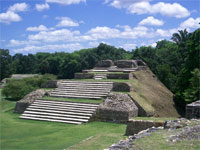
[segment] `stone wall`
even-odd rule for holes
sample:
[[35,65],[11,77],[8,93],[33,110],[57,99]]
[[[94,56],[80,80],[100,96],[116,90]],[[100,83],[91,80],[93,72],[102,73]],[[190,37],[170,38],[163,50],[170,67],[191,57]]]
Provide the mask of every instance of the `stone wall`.
[[126,83],[114,82],[113,85],[112,91],[123,92],[129,92],[133,90],[130,83]]
[[146,121],[142,120],[130,120],[127,124],[126,132],[125,135],[128,136],[135,134],[136,134],[141,131],[144,130],[149,129],[147,128],[155,127],[164,126],[164,122],[156,122],[149,120],[144,120]]
[[42,87],[40,88],[57,88],[58,87],[57,84],[57,80],[51,80],[49,81],[48,81],[40,86]]
[[98,62],[95,67],[103,67],[107,68],[112,66],[113,64],[112,60],[102,60]]
[[138,109],[136,106],[127,94],[115,93],[110,93],[106,99],[104,103],[100,104],[97,110],[96,115],[96,119],[102,121],[112,122],[119,123],[126,123],[130,118],[135,117],[138,115]]
[[190,104],[186,105],[186,118],[190,119],[195,118],[200,118],[200,100],[197,101]]
[[108,74],[107,75],[107,79],[130,79],[130,74],[128,73],[124,73],[120,74],[116,73],[110,73]]
[[119,61],[115,61],[114,64],[116,66],[119,68],[136,68],[137,66],[136,62],[133,60],[117,60]]
[[25,96],[24,98],[19,101],[17,101],[14,111],[16,113],[20,113],[20,114],[24,112],[28,106],[34,102],[36,100],[40,98],[45,96],[49,96],[49,91],[47,91],[39,89],[39,90],[34,91]]
[[94,78],[94,74],[90,73],[75,73],[75,77],[73,78],[78,79],[93,79]]

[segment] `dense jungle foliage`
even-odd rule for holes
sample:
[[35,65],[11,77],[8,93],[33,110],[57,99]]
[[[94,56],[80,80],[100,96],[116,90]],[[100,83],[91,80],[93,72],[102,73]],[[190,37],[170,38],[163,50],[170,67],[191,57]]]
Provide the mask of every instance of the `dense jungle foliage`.
[[157,42],[157,46],[154,48],[150,46],[147,47],[145,46],[134,49],[130,52],[126,51],[121,48],[116,48],[112,46],[101,43],[98,47],[95,48],[85,49],[71,53],[64,52],[54,53],[41,53],[24,55],[19,53],[12,56],[9,54],[9,50],[0,49],[1,69],[1,75],[0,73],[1,80],[8,77],[12,74],[32,74],[34,73],[47,74],[45,73],[57,75],[58,78],[73,78],[75,72],[80,72],[84,69],[88,69],[93,68],[96,63],[100,60],[105,59],[119,60],[120,59],[141,59],[146,62],[150,69],[154,72],[164,85],[168,87],[175,95],[174,99],[177,105],[184,108],[186,103],[198,100],[200,97],[200,89],[199,85],[200,81],[200,72],[199,68],[200,52],[200,29],[198,29],[192,33],[189,33],[185,30],[178,31],[178,33],[173,33],[172,38],[173,42],[165,40],[159,41]]

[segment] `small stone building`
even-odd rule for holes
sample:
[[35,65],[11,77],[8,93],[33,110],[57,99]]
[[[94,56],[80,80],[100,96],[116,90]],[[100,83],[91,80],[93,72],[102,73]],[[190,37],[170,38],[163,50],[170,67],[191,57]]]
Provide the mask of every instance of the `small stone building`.
[[186,107],[186,118],[190,119],[195,118],[200,118],[200,100],[197,101],[190,104],[187,104]]
[[139,116],[138,115],[138,109],[137,107],[129,96],[128,94],[114,93],[110,93],[107,97],[104,103],[100,104],[100,106],[98,107],[96,116],[98,120],[111,122],[120,123],[126,123],[133,117]]

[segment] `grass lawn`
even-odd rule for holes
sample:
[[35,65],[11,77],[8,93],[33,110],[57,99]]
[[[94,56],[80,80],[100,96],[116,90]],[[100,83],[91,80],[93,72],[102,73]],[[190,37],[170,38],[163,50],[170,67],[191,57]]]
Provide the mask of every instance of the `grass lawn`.
[[19,119],[19,114],[14,114],[13,111],[16,102],[9,101],[5,99],[2,95],[0,98],[1,102],[0,121],[0,149],[3,150],[60,150],[67,149],[71,147],[70,149],[100,150],[107,148],[114,143],[118,142],[119,140],[124,138],[123,135],[125,133],[126,125],[124,124],[117,124],[101,122],[93,122],[85,124],[80,125],[76,125],[50,122],[29,120]]
[[151,136],[147,136],[143,138],[139,139],[134,142],[133,150],[153,150],[151,149],[158,150],[199,150],[200,148],[200,142],[197,140],[184,140],[174,143],[167,141],[167,139],[171,136],[175,135],[176,134],[174,133],[178,131],[168,131],[162,130],[158,132],[156,132],[151,134]]
[[136,120],[148,120],[155,121],[156,123],[156,121],[160,122],[164,122],[168,120],[176,120],[177,118],[170,117],[172,118],[168,117],[135,117],[131,119]]
[[48,100],[63,101],[75,102],[86,103],[92,103],[99,104],[103,102],[105,100],[103,99],[96,100],[90,99],[83,99],[85,98],[81,99],[80,98],[78,99],[70,98],[66,98],[52,97],[43,97],[40,99]]

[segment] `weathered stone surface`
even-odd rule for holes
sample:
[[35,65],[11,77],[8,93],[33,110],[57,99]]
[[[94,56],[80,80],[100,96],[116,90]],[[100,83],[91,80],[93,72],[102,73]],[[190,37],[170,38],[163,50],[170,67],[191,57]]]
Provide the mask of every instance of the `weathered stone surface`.
[[164,128],[167,129],[173,129],[182,128],[190,124],[191,122],[191,121],[184,118],[181,118],[177,120],[167,120],[164,125]]
[[112,66],[113,64],[112,60],[102,60],[98,62],[95,67],[103,67],[107,68]]
[[200,118],[200,100],[197,101],[190,104],[186,105],[186,118],[190,119],[193,118]]
[[[131,150],[135,149],[134,146],[134,141],[138,139],[142,138],[146,136],[150,136],[152,134],[150,133],[156,132],[163,129],[163,127],[159,127],[155,128],[156,127],[152,127],[148,129],[142,131],[137,134],[132,135],[134,136],[129,136],[128,138],[124,140],[120,140],[118,143],[114,144],[108,148],[110,149],[108,150]],[[138,149],[137,147],[136,149]]]
[[23,113],[27,107],[35,101],[35,100],[45,96],[49,96],[49,91],[47,91],[39,89],[39,90],[34,91],[25,96],[24,98],[17,102],[15,108],[14,112],[17,113]]
[[107,79],[129,79],[130,77],[129,73],[125,73],[121,74],[117,73],[110,73],[112,74],[107,74]]
[[141,60],[136,60],[137,65],[140,66],[146,66],[146,64]]
[[200,125],[196,125],[192,127],[188,126],[184,128],[179,132],[175,135],[172,136],[167,140],[172,142],[174,143],[182,140],[193,140],[191,139],[199,140],[200,142]]
[[90,73],[75,73],[75,79],[93,79],[94,78],[94,74]]
[[146,121],[142,120],[130,120],[127,124],[126,132],[125,135],[127,136],[136,134],[141,131],[144,130],[145,130],[152,127],[159,127],[164,125],[164,122],[156,122],[149,120],[144,120]]
[[137,65],[135,61],[133,60],[117,60],[119,61],[115,61],[114,64],[115,65],[119,68],[137,68]]
[[45,83],[41,85],[41,88],[57,88],[57,81],[55,80],[50,80]]
[[7,78],[3,78],[5,79],[1,80],[0,84],[0,88],[3,88],[7,82]]
[[126,123],[129,119],[138,115],[138,109],[131,99],[127,94],[114,93],[110,93],[106,99],[104,103],[100,104],[100,105],[97,110],[97,117],[99,120],[112,122],[121,123]]
[[124,92],[128,92],[132,91],[131,84],[130,83],[126,83],[114,82],[113,85],[112,91]]
[[39,76],[39,74],[13,74],[12,73],[11,78],[17,79],[21,79],[23,78],[32,77]]

